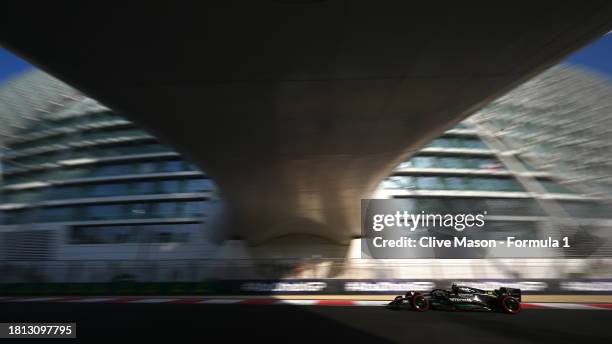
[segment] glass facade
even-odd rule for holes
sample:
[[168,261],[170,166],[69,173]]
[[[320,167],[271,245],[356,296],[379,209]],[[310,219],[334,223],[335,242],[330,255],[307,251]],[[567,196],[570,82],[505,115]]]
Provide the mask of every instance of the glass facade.
[[544,72],[491,103],[473,116],[473,120],[502,141],[510,148],[520,150],[523,160],[538,169],[552,171],[566,180],[582,192],[610,198],[612,187],[612,178],[609,178],[612,159],[610,144],[612,121],[612,91],[609,80],[589,71],[574,66],[558,65]]
[[46,207],[35,207],[6,211],[4,213],[4,225],[35,223],[64,222],[87,221],[117,221],[138,219],[142,220],[147,219],[184,218],[198,218],[202,217],[206,214],[207,204],[204,200],[196,200],[184,201],[162,201],[142,203],[126,203],[104,204],[78,205]]
[[151,180],[139,180],[105,183],[65,185],[46,188],[38,188],[33,190],[13,191],[5,191],[2,196],[2,203],[23,203],[42,202],[48,200],[63,200],[81,198],[123,196],[157,194],[187,193],[213,191],[214,187],[213,183],[208,179],[202,178],[198,179]]
[[438,148],[448,148],[471,149],[488,149],[488,147],[481,141],[479,139],[467,138],[442,137],[434,140],[425,147]]
[[[79,106],[84,110],[65,113],[52,111],[37,120],[23,123],[11,129],[11,135],[3,138],[2,172],[0,195],[0,204],[13,206],[0,211],[0,226],[48,223],[69,223],[69,244],[167,243],[189,241],[201,228],[201,222],[207,211],[209,194],[215,192],[215,184],[193,164],[186,161],[174,151],[117,114],[87,98],[81,96],[69,101],[64,107]],[[72,89],[63,92],[80,94]]]
[[192,236],[196,235],[200,229],[199,223],[183,223],[181,224],[128,225],[106,226],[73,226],[70,235],[70,244],[76,245],[107,244],[120,244],[161,243],[188,242]]
[[[478,239],[501,239],[512,236],[528,239],[536,239],[551,229],[551,216],[565,216],[588,222],[594,218],[602,220],[610,217],[609,206],[583,196],[544,169],[537,169],[517,151],[510,149],[503,141],[493,150],[481,136],[480,128],[469,119],[454,128],[464,131],[449,131],[433,141],[422,150],[397,166],[391,175],[381,183],[379,190],[384,190],[387,197],[404,199],[408,213],[420,213],[473,214],[487,212],[488,216],[484,230],[478,233]],[[434,228],[419,228],[409,235],[415,238],[425,235],[446,235]],[[563,213],[551,212],[546,202],[554,202]],[[568,252],[585,255],[577,249]]]
[[506,169],[499,161],[493,158],[473,157],[463,155],[453,156],[426,155],[422,153],[401,163],[395,170],[399,170],[409,168],[432,168],[477,169],[502,170]]
[[383,184],[385,188],[392,189],[438,190],[463,190],[486,191],[525,191],[515,180],[508,178],[484,177],[460,176],[394,176],[387,178]]

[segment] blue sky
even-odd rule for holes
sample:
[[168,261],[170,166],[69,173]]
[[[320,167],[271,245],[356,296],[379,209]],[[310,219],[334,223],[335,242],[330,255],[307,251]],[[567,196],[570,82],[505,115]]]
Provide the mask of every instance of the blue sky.
[[[603,37],[577,52],[567,58],[565,62],[585,67],[605,75],[612,80],[612,33]],[[6,50],[0,47],[0,82],[27,69],[30,65]]]
[[29,64],[1,47],[0,48],[0,82],[31,67]]
[[606,75],[608,79],[612,79],[612,32],[594,42],[573,54],[566,59],[566,62],[585,67],[600,73]]

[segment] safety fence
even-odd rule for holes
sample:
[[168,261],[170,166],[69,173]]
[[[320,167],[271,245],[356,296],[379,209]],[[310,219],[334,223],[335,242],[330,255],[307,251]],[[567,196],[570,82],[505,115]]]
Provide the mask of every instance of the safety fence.
[[504,280],[555,279],[612,279],[612,260],[608,259],[337,259],[314,258],[310,259],[212,259],[190,260],[98,260],[64,261],[50,260],[28,261],[0,261],[0,284],[23,283],[37,284],[50,283],[123,283],[131,282],[148,283],[190,283],[213,280],[327,280],[331,279],[356,280],[391,280],[395,279],[412,280],[500,279]]

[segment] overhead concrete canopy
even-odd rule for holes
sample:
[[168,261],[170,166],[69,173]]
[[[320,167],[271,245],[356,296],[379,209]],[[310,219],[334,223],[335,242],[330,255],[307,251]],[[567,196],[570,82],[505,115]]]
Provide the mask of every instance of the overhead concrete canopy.
[[1,43],[56,76],[129,117],[196,162],[217,182],[227,204],[228,227],[219,233],[228,238],[244,238],[252,245],[292,235],[305,235],[345,244],[359,233],[359,200],[368,196],[395,165],[437,135],[499,95],[611,29],[612,1],[586,2],[489,2],[471,6],[463,2],[363,1],[298,1],[204,2],[196,8],[177,3],[159,5],[126,3],[117,8],[100,1],[97,6],[70,7],[56,2],[41,3],[30,9],[3,8]]

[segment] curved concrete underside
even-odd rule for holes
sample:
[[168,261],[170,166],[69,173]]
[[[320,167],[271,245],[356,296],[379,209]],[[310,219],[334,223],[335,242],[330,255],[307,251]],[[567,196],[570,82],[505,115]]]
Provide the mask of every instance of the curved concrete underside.
[[183,5],[124,5],[119,10],[100,2],[100,8],[63,8],[61,3],[38,4],[36,12],[5,9],[0,42],[44,69],[129,117],[202,166],[220,187],[227,205],[229,224],[222,236],[245,239],[252,245],[294,234],[311,235],[344,244],[360,233],[360,198],[367,198],[394,166],[428,141],[493,99],[611,29],[612,3],[606,0],[593,2],[505,2],[470,8],[462,4],[367,1],[271,1],[246,3],[214,2],[200,8],[188,8]]

